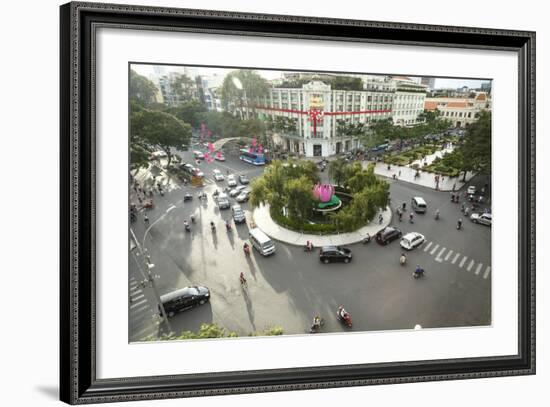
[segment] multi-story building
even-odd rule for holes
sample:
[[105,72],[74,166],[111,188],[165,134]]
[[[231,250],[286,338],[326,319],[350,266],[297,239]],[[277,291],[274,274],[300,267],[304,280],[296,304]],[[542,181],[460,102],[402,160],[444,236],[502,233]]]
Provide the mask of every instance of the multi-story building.
[[474,92],[475,96],[472,98],[451,98],[447,97],[429,98],[426,99],[424,108],[428,111],[433,111],[438,110],[440,113],[442,118],[450,120],[453,126],[459,128],[463,127],[476,121],[480,110],[491,110],[491,101],[486,92]]
[[268,95],[256,101],[253,111],[259,117],[265,120],[269,118],[275,120],[279,117],[284,117],[295,124],[290,131],[274,132],[274,142],[281,145],[286,150],[302,154],[308,157],[317,156],[329,156],[354,149],[359,147],[361,141],[349,131],[350,126],[361,123],[368,125],[372,120],[387,119],[392,117],[392,106],[396,87],[390,77],[368,77],[363,80],[363,90],[345,90],[331,89],[331,85],[315,79],[305,84],[300,88],[271,88]]
[[395,77],[393,78],[395,85],[395,95],[393,103],[393,120],[395,125],[408,127],[416,125],[422,122],[422,119],[418,117],[424,111],[424,107],[427,89],[425,85],[416,82],[406,77]]
[[158,84],[164,103],[170,106],[175,106],[193,100],[201,100],[201,96],[197,84],[196,77],[190,77],[184,74],[177,72],[169,72],[169,73],[158,78]]

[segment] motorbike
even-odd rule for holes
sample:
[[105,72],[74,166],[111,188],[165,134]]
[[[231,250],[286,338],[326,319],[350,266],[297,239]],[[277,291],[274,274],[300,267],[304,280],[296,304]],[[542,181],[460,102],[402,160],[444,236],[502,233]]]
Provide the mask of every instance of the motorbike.
[[461,230],[462,228],[462,221],[459,220],[457,223],[457,227],[456,225],[457,230]]
[[439,220],[440,215],[439,211],[436,211],[435,216],[435,220]]
[[423,277],[424,277],[425,273],[424,269],[420,268],[417,268],[413,273],[413,277],[416,279]]
[[344,306],[340,306],[337,312],[337,318],[348,327],[350,328],[352,327],[352,323],[351,316],[343,307]]
[[308,242],[304,247],[304,251],[307,252],[312,252],[314,249],[314,247],[312,243]]
[[322,327],[323,325],[324,327],[324,319],[318,316],[317,316],[315,317],[314,318],[312,324],[310,328],[310,333],[319,333]]
[[363,238],[362,242],[363,244],[367,244],[371,241],[371,237],[370,234],[368,234]]

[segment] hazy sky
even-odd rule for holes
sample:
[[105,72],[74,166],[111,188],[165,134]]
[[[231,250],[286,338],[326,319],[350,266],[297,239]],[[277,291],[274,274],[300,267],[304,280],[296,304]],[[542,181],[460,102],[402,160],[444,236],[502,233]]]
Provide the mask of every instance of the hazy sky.
[[[481,83],[488,81],[486,80],[464,79],[436,78],[435,84],[435,88],[450,88],[454,89],[466,86],[470,88],[477,88],[481,87]],[[234,69],[212,68],[197,67],[198,72],[202,75],[212,75],[216,74],[220,75],[224,75]],[[268,70],[256,70],[260,75],[269,80],[280,78],[282,75],[282,71]],[[148,77],[153,73],[153,65],[132,65],[132,69],[145,76]],[[179,69],[177,66],[165,66],[166,72],[182,70],[183,72],[183,67]]]

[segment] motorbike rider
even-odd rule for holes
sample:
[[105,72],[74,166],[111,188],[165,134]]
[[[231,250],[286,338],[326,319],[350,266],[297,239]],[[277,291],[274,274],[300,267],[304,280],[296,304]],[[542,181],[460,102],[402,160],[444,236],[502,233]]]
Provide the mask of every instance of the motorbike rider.
[[415,273],[416,276],[420,276],[424,273],[424,269],[423,269],[418,265],[417,265],[414,273]]
[[409,219],[410,223],[413,223],[414,218],[414,214],[412,211],[409,216]]
[[435,219],[438,220],[440,215],[440,212],[438,208],[435,213]]
[[343,305],[340,305],[338,311],[341,318],[346,321],[349,320],[350,316],[350,315],[345,309]]
[[460,218],[457,222],[457,229],[461,229],[462,225],[462,218]]
[[321,317],[319,315],[315,315],[313,319],[313,320],[312,324],[311,329],[319,329],[321,325]]

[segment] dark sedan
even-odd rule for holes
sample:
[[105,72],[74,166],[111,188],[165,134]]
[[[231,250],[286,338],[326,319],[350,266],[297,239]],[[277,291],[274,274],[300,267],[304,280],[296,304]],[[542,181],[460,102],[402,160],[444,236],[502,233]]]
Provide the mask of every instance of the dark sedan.
[[[167,317],[173,317],[176,313],[193,308],[198,305],[202,305],[209,301],[210,297],[210,292],[208,288],[203,286],[190,286],[192,287],[187,287],[162,295],[160,299],[164,307]],[[159,314],[160,312],[160,305],[159,307]]]
[[376,240],[379,244],[383,245],[387,245],[388,244],[394,240],[396,240],[402,237],[402,231],[397,228],[390,227],[388,226],[381,230],[376,234]]
[[336,246],[325,246],[320,249],[319,255],[320,261],[326,264],[334,262],[340,262],[349,263],[352,259],[352,254],[350,249],[342,247]]

